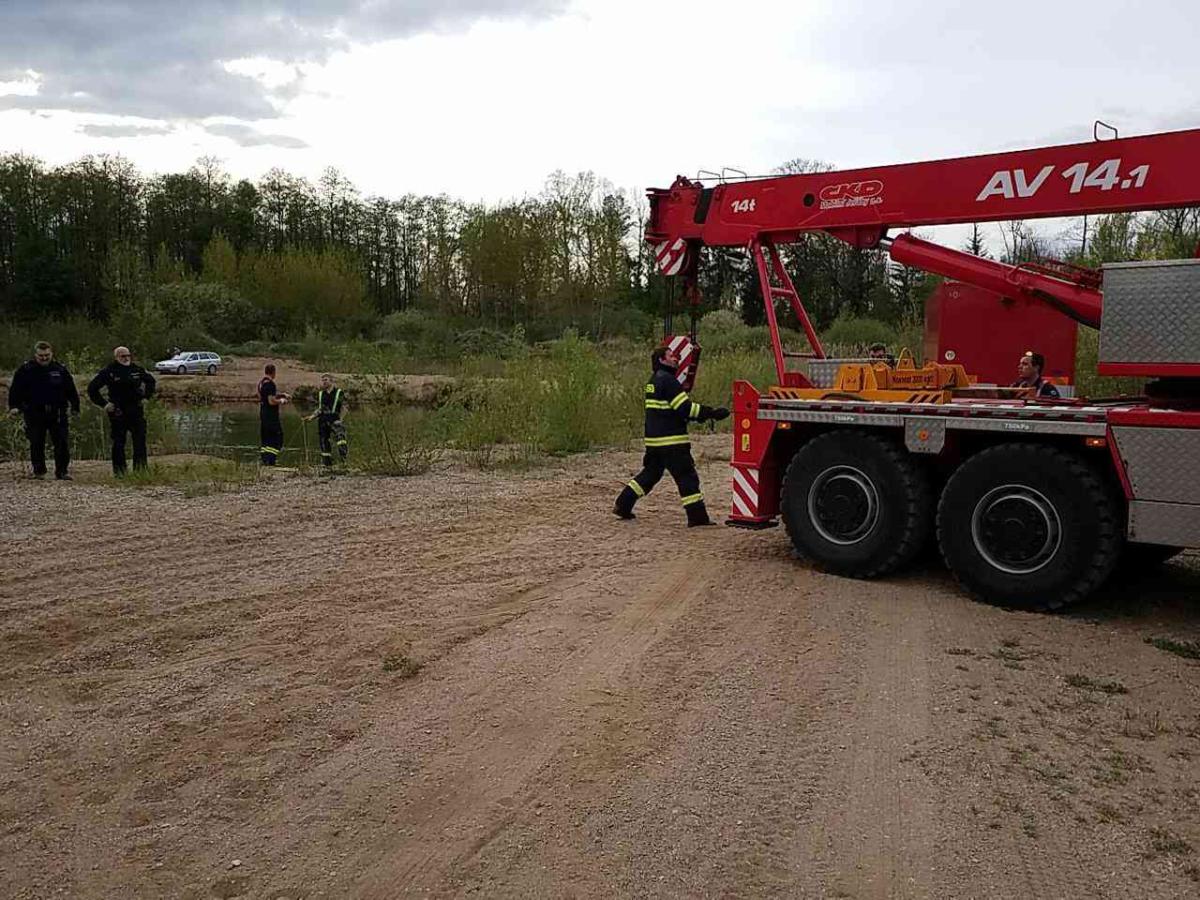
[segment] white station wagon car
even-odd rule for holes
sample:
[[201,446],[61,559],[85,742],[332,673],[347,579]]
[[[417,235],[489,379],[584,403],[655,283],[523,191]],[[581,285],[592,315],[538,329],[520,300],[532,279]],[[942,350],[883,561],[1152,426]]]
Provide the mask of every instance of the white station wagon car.
[[220,356],[213,352],[183,351],[169,359],[157,362],[154,368],[158,373],[191,374],[205,373],[209,375],[215,375],[222,364]]

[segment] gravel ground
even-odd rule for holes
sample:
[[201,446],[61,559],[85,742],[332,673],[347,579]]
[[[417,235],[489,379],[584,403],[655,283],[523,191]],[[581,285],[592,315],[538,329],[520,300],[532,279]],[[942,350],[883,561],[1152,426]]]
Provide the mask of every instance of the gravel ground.
[[[634,452],[602,452],[518,474],[443,468],[419,479],[275,478],[236,492],[189,498],[176,489],[34,482],[0,473],[0,864],[5,897],[355,897],[436,896],[1185,897],[1200,894],[1200,663],[1147,644],[1146,638],[1200,638],[1200,557],[1191,554],[1157,571],[1128,576],[1068,616],[1014,614],[969,601],[937,566],[869,584],[824,576],[793,560],[781,529],[756,534],[721,528],[688,531],[667,484],[642,503],[636,522],[619,522],[607,512],[619,483],[638,467]],[[698,456],[714,513],[728,508],[726,439],[701,437]]]

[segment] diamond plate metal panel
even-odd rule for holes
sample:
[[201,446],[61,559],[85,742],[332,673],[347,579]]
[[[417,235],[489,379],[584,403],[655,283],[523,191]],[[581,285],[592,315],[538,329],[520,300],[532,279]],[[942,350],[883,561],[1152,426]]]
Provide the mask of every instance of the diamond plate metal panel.
[[1103,313],[1100,334],[1099,363],[1200,363],[1200,260],[1168,260],[1104,265]]
[[1156,502],[1150,501],[1132,501],[1129,508],[1127,537],[1133,542],[1160,544],[1181,547],[1200,548],[1200,505]]
[[839,359],[826,358],[807,360],[808,376],[814,387],[823,388],[830,388],[834,386],[840,365],[854,363],[869,363],[869,359],[861,358],[843,358]]
[[1200,429],[1115,426],[1112,430],[1120,454],[1123,459],[1135,499],[1175,503],[1200,504]]
[[759,410],[758,418],[766,420],[808,422],[822,424],[849,424],[897,427],[903,424],[902,416],[898,415],[870,414],[850,412],[792,409],[774,409],[768,408]]
[[[859,412],[850,410],[840,411],[833,409],[813,409],[802,401],[776,401],[759,409],[758,417],[765,420],[827,424],[848,424],[892,427],[907,426],[911,413],[898,412],[893,414]],[[966,418],[949,416],[932,421],[942,422],[947,430],[995,431],[1019,434],[1066,434],[1102,437],[1106,432],[1105,422],[1070,421],[1055,421],[1042,418]],[[871,404],[882,409],[887,404]]]
[[933,418],[905,418],[905,443],[908,450],[915,453],[937,454],[941,452],[945,444],[946,420]]

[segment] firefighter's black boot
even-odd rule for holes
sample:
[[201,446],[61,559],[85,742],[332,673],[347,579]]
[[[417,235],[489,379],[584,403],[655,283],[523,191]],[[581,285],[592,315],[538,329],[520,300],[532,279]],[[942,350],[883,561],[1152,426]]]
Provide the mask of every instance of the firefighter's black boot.
[[618,496],[613,508],[613,513],[620,518],[628,520],[636,518],[633,512],[633,508],[638,498],[633,489],[627,485]]
[[688,505],[685,508],[687,515],[688,528],[713,525],[716,524],[710,520],[705,505],[703,501],[699,501]]

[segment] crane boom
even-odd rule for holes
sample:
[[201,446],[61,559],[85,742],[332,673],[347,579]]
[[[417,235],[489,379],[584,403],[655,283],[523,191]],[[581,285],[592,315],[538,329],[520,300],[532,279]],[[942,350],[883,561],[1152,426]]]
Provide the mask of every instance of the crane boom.
[[805,232],[824,231],[860,247],[874,247],[888,229],[1094,214],[1200,205],[1200,128],[1160,134],[917,163],[763,178],[721,184],[708,188],[680,176],[670,189],[650,189],[650,217],[646,240],[654,242],[680,238],[712,246],[746,246],[752,238],[768,238],[777,243],[789,242]]

